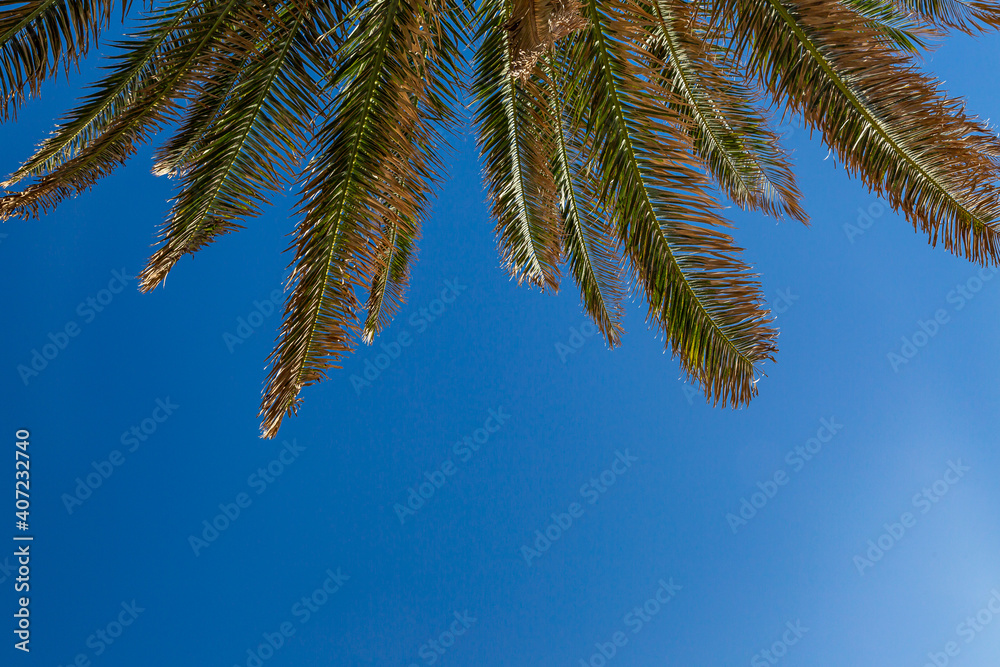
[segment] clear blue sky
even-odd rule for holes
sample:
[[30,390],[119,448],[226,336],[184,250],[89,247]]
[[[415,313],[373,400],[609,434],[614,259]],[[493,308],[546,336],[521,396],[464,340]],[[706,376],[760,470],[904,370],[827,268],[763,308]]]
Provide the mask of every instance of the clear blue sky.
[[[177,267],[160,290],[141,296],[131,280],[121,292],[113,272],[138,273],[166,211],[172,183],[150,175],[150,149],[87,193],[40,220],[0,226],[3,458],[12,459],[16,429],[30,428],[32,464],[32,655],[13,650],[13,580],[0,581],[4,664],[125,666],[146,665],[319,665],[576,666],[894,665],[996,665],[1000,656],[1000,621],[987,606],[1000,586],[1000,457],[997,453],[1000,278],[978,283],[977,268],[927,244],[901,217],[886,211],[850,240],[844,228],[877,201],[800,129],[789,136],[812,228],[732,211],[737,237],[780,313],[780,353],[749,410],[716,409],[685,393],[678,366],[645,324],[642,303],[632,302],[623,346],[610,352],[597,337],[573,337],[586,318],[571,280],[556,297],[517,287],[500,269],[472,137],[458,143],[449,180],[425,229],[406,307],[374,347],[360,349],[329,382],[304,390],[305,406],[273,442],[258,440],[256,412],[279,317],[250,315],[283,282],[287,266],[288,200]],[[996,36],[978,40],[953,36],[927,63],[980,116],[1000,118]],[[7,174],[44,134],[75,92],[61,83],[26,109],[20,124],[0,127],[0,170]],[[351,385],[381,350],[405,333],[410,343],[368,386]],[[66,344],[26,385],[17,369],[52,340]],[[411,515],[394,507],[429,478],[442,485]],[[82,502],[67,501],[96,468],[114,471]],[[915,336],[921,347],[895,370],[887,357]],[[236,344],[238,318],[250,318],[253,334]],[[558,536],[535,556],[536,530]],[[213,519],[224,530],[202,534]]]

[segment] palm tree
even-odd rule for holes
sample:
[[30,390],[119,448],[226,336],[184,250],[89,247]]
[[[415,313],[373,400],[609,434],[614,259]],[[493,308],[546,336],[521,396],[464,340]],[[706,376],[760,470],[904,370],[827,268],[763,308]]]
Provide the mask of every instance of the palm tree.
[[[555,291],[563,263],[580,287],[583,304],[611,347],[619,343],[626,285],[639,287],[667,346],[714,403],[739,406],[753,398],[762,361],[774,358],[776,333],[757,282],[726,229],[717,190],[742,208],[807,222],[789,161],[770,125],[775,109],[803,120],[847,167],[936,244],[980,264],[998,261],[998,137],[914,65],[922,51],[952,28],[972,34],[1000,27],[1000,5],[974,0],[479,0],[171,0],[147,7],[130,36],[117,44],[106,74],[2,187],[0,218],[37,216],[97,182],[165,126],[174,132],[156,151],[154,173],[177,179],[176,195],[156,249],[140,275],[143,292],[157,287],[180,258],[239,228],[280,188],[295,187],[299,195],[290,290],[261,405],[262,436],[274,437],[284,416],[298,410],[300,388],[321,381],[360,338],[369,344],[399,310],[419,233],[442,172],[442,152],[472,103],[502,261],[519,282]],[[0,117],[9,121],[45,81],[74,66],[98,40],[116,12],[111,0],[0,0]]]

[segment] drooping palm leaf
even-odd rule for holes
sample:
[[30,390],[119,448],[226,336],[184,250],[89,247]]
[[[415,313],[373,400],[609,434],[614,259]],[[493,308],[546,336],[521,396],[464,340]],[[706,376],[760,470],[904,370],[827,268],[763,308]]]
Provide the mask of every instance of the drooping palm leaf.
[[77,109],[49,142],[5,184],[11,184],[32,173],[47,172],[23,191],[3,196],[0,200],[0,220],[16,215],[37,216],[40,211],[50,210],[66,198],[88,188],[126,161],[142,143],[173,119],[187,92],[184,88],[225,66],[225,55],[240,45],[219,44],[220,35],[235,37],[237,32],[225,29],[231,13],[241,0],[183,0],[169,6],[151,18],[139,38],[125,45],[117,67],[82,107]]
[[[476,119],[493,215],[505,265],[519,283],[524,282],[544,288],[557,289],[559,280],[559,247],[556,187],[547,165],[551,147],[544,135],[547,110],[531,77],[517,71],[518,63],[523,67],[525,55],[518,50],[518,45],[527,40],[515,38],[517,26],[511,24],[513,5],[507,0],[495,3],[483,3],[480,24],[481,42],[475,56],[476,74],[472,89],[478,104]],[[536,22],[529,17],[521,19],[530,26]]]
[[90,145],[118,119],[134,110],[141,91],[148,89],[159,75],[164,53],[174,48],[176,35],[199,0],[180,0],[173,5],[163,8],[157,15],[150,17],[134,38],[117,44],[117,53],[112,56],[111,73],[92,87],[95,91],[84,98],[84,102],[68,114],[56,130],[39,148],[2,186],[9,187],[31,176],[39,176],[52,171],[68,161]]
[[777,217],[788,215],[805,223],[807,219],[787,156],[779,145],[778,137],[770,130],[765,119],[754,106],[752,93],[737,79],[726,74],[695,31],[696,17],[683,0],[658,0],[650,6],[654,21],[650,30],[661,42],[651,51],[667,62],[667,73],[676,97],[680,100],[679,114],[689,120],[689,130],[697,153],[719,184],[736,204],[746,209],[755,209]]
[[1000,3],[977,0],[894,0],[902,9],[911,13],[918,18],[931,24],[947,29],[956,29],[969,34],[983,32],[1000,28]]
[[862,17],[831,0],[719,0],[718,14],[731,24],[737,51],[746,55],[750,72],[775,99],[803,116],[807,125],[822,131],[824,141],[840,156],[850,173],[859,175],[869,187],[885,197],[894,210],[899,210],[935,244],[940,239],[948,250],[978,262],[1000,259],[1000,202],[998,198],[996,158],[1000,145],[994,133],[964,112],[964,103],[944,96],[938,82],[916,71],[908,57],[889,49]]
[[[83,57],[104,28],[108,27],[114,6],[113,0],[0,0],[0,119],[7,119],[22,103],[26,89],[32,95],[37,95],[42,82],[56,73],[61,63],[67,71]],[[122,0],[122,16],[128,11],[129,0]]]
[[[461,0],[453,4],[445,3],[436,8],[432,2],[421,19],[436,24],[436,40],[416,40],[411,48],[410,61],[415,71],[433,75],[423,78],[416,94],[405,86],[401,93],[407,95],[416,110],[405,115],[396,129],[396,159],[401,159],[405,169],[392,169],[386,172],[400,192],[408,188],[406,179],[415,170],[427,179],[422,189],[437,180],[440,165],[435,145],[442,143],[441,131],[452,133],[458,129],[460,120],[456,111],[460,104],[457,94],[465,88],[462,79],[466,65],[459,53],[467,29],[464,14],[472,9]],[[389,201],[388,215],[382,215],[381,233],[366,307],[367,313],[361,334],[362,341],[369,344],[394,317],[402,304],[409,279],[409,267],[415,256],[416,246],[426,209],[424,203],[414,210],[400,209]]]
[[343,354],[352,348],[360,308],[355,289],[371,289],[381,250],[385,245],[383,221],[417,220],[423,216],[437,173],[439,136],[434,124],[451,120],[447,102],[454,96],[449,85],[460,70],[461,9],[448,0],[375,0],[341,48],[343,59],[333,85],[340,87],[329,121],[318,130],[318,154],[309,167],[300,206],[304,218],[297,231],[291,294],[287,304],[278,345],[269,359],[271,366],[260,413],[264,438],[274,436],[284,416],[297,410],[301,388],[320,381]]
[[607,210],[630,260],[634,274],[645,293],[650,317],[665,334],[667,345],[680,360],[681,367],[701,384],[709,397],[726,405],[744,405],[755,393],[760,363],[772,356],[776,331],[770,327],[759,286],[740,259],[730,237],[719,230],[725,223],[685,143],[676,133],[683,124],[667,103],[674,93],[661,76],[662,65],[640,72],[638,64],[656,61],[639,26],[651,24],[653,16],[635,0],[594,0],[585,7],[589,27],[572,38],[567,50],[567,91],[595,164],[593,197]]
[[245,42],[253,51],[233,53],[232,70],[222,70],[223,77],[239,74],[225,103],[213,113],[216,105],[210,99],[204,114],[213,116],[194,154],[184,158],[192,166],[186,168],[167,224],[160,234],[164,241],[139,276],[142,291],[155,289],[182,255],[196,252],[218,236],[241,227],[240,222],[259,213],[259,205],[289,181],[287,177],[294,174],[309,142],[308,120],[320,110],[316,103],[321,99],[318,83],[328,53],[317,48],[317,36],[332,26],[310,26],[312,1],[295,0],[273,10],[257,5],[234,14],[234,25],[255,35],[263,43]]
[[845,5],[867,19],[867,24],[876,31],[884,34],[888,45],[896,47],[905,52],[916,53],[921,49],[928,48],[932,39],[940,36],[939,32],[930,27],[915,14],[905,7],[903,2],[897,2],[893,0],[844,0]]
[[370,345],[377,334],[386,327],[398,311],[403,301],[403,293],[409,282],[409,267],[412,260],[419,231],[414,221],[403,219],[398,216],[394,219],[386,219],[384,223],[382,247],[377,252],[373,279],[366,306],[367,314],[362,332],[362,340]]
[[617,346],[623,333],[621,319],[623,315],[622,260],[614,241],[614,231],[595,200],[588,196],[586,170],[582,157],[586,148],[579,143],[579,133],[569,133],[567,126],[571,119],[565,107],[563,87],[564,72],[556,70],[557,59],[550,54],[546,56],[545,79],[548,88],[545,93],[550,111],[549,121],[553,139],[553,154],[551,165],[559,190],[563,245],[570,269],[580,288],[584,305],[611,347]]

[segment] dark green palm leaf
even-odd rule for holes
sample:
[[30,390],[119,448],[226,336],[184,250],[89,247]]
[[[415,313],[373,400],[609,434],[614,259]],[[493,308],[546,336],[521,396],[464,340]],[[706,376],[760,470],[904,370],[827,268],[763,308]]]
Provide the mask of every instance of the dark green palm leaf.
[[194,84],[225,67],[226,54],[244,48],[239,42],[226,44],[219,36],[235,39],[236,31],[226,29],[230,13],[241,0],[219,0],[203,4],[196,0],[184,0],[169,6],[151,19],[139,39],[119,46],[124,49],[119,65],[82,107],[78,108],[56,134],[5,185],[13,184],[28,174],[48,172],[22,191],[0,197],[0,220],[16,215],[37,216],[40,210],[49,210],[68,197],[88,188],[126,161],[138,147],[166,123],[171,122]]
[[930,46],[930,40],[940,36],[939,32],[930,27],[902,3],[891,0],[844,0],[845,5],[867,19],[868,26],[885,35],[887,45],[896,47],[903,51],[915,53]]
[[776,217],[788,215],[805,223],[807,219],[787,156],[780,147],[778,138],[768,127],[767,122],[754,105],[754,95],[735,78],[726,74],[721,63],[712,56],[696,27],[696,17],[684,1],[678,0],[659,0],[651,5],[650,12],[656,19],[650,30],[661,42],[652,52],[667,62],[667,73],[676,97],[681,101],[678,112],[689,121],[689,130],[696,152],[721,186],[736,204],[746,209],[756,209]]
[[579,133],[569,132],[567,126],[571,119],[565,107],[563,85],[564,74],[556,69],[555,63],[561,62],[550,54],[546,58],[545,77],[548,88],[546,95],[550,112],[549,121],[553,138],[552,169],[559,189],[562,218],[562,243],[569,267],[580,288],[584,305],[611,347],[617,346],[624,331],[621,324],[624,292],[622,287],[623,269],[621,256],[614,242],[615,234],[604,212],[600,210],[595,200],[588,195],[589,189],[583,157],[585,148],[579,141]]

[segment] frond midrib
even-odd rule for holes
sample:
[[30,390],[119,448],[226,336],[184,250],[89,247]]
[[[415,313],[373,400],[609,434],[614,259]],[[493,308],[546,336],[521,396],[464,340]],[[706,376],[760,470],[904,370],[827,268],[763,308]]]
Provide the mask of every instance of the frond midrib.
[[[516,85],[510,71],[510,35],[504,27],[500,25],[504,49],[504,106],[510,140],[508,152],[514,173],[515,197],[519,212],[517,225],[529,248],[529,259],[539,277],[544,280],[544,273],[535,245],[535,241],[530,229],[528,206],[524,192],[525,176],[521,156],[521,143],[517,125],[517,112]],[[510,3],[505,2],[506,14],[510,14],[512,10]]]
[[279,55],[274,58],[272,67],[267,79],[266,85],[262,86],[262,93],[252,109],[252,113],[246,114],[244,122],[245,127],[237,147],[229,152],[229,158],[225,170],[225,174],[220,181],[213,189],[211,199],[203,205],[197,219],[196,226],[200,226],[207,217],[212,206],[217,199],[221,191],[232,175],[232,168],[240,154],[245,143],[252,132],[257,120],[258,115],[269,95],[271,86],[280,71],[286,56],[293,43],[299,29],[306,17],[306,12],[299,12],[293,27],[289,29],[288,39],[284,44]]

